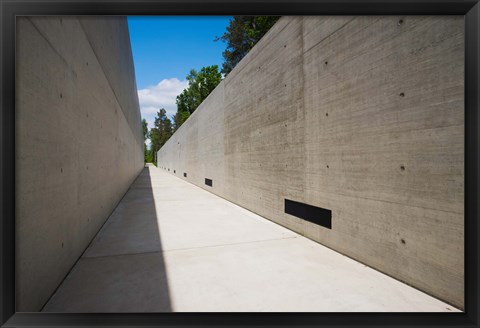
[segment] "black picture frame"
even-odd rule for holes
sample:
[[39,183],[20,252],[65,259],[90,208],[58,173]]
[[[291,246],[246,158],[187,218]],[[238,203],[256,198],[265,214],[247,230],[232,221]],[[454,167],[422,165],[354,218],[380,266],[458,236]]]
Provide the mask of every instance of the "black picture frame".
[[[194,326],[205,327],[234,325],[254,327],[275,326],[300,326],[304,327],[323,326],[345,327],[350,326],[478,327],[479,299],[478,271],[479,253],[478,196],[479,142],[479,64],[480,6],[477,1],[467,0],[368,0],[288,0],[278,1],[256,0],[107,0],[101,1],[83,0],[29,0],[0,0],[1,78],[0,98],[2,108],[0,114],[0,230],[1,234],[0,249],[0,323],[2,327],[31,327],[35,326],[50,327],[56,326],[99,327],[149,326],[170,327]],[[246,15],[256,15],[465,15],[465,313],[255,313],[151,313],[83,314],[27,313],[15,312],[15,158],[15,17],[23,15]]]

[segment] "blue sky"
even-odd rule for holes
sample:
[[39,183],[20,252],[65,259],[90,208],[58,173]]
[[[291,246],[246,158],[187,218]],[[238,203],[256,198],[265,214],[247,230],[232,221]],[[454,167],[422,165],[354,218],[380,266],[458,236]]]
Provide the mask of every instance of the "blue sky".
[[166,109],[168,117],[176,113],[175,97],[188,85],[185,79],[191,68],[198,70],[202,67],[217,64],[220,68],[223,61],[222,53],[227,45],[220,41],[214,42],[215,37],[220,36],[226,31],[230,18],[226,16],[158,16],[154,17],[136,16],[130,16],[128,20],[129,29],[135,68],[136,80],[142,116],[149,124],[150,129],[153,125],[155,114],[162,107]]

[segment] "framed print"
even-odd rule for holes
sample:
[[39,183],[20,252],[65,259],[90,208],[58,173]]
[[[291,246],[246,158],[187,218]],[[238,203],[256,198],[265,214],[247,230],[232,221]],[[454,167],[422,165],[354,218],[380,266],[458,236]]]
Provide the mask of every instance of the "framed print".
[[[56,326],[358,326],[478,326],[478,206],[479,6],[477,1],[305,1],[301,2],[229,1],[18,1],[1,1],[1,203],[1,291],[0,318],[2,327]],[[211,29],[202,35],[201,23]]]

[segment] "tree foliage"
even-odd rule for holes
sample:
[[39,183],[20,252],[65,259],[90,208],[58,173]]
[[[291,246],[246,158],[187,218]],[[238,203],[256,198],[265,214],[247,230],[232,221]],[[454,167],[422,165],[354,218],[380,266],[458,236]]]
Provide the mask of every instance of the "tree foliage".
[[151,144],[150,150],[154,153],[158,152],[158,151],[166,142],[169,139],[173,132],[172,124],[171,120],[167,117],[165,109],[161,108],[157,113],[154,123],[154,127],[149,132]]
[[151,146],[148,150],[145,144],[145,163],[153,163],[154,161],[154,156],[152,147]]
[[146,152],[146,157],[150,158],[151,155],[155,159],[155,154],[167,141],[171,136],[188,118],[203,101],[207,98],[210,93],[220,82],[222,78],[218,65],[214,65],[201,68],[198,72],[192,69],[186,78],[188,82],[188,86],[181,94],[176,97],[177,111],[173,118],[173,122],[166,116],[166,110],[162,108],[158,111],[155,119],[154,126],[149,133],[145,134],[145,125],[144,128],[144,135],[150,138],[151,142],[150,152]]
[[148,125],[146,120],[144,119],[142,119],[143,136],[144,142],[144,163],[150,162],[148,160],[147,162],[147,158],[148,152],[147,147],[145,142],[146,140],[149,136],[148,129]]
[[146,120],[147,119],[142,119],[143,136],[145,142],[146,139],[148,139],[148,124]]
[[221,81],[222,77],[218,65],[213,65],[211,66],[203,67],[197,72],[196,70],[192,69],[186,78],[189,84],[187,88],[183,90],[181,94],[176,97],[177,112],[173,118],[174,124],[174,130],[177,130],[209,95]]
[[224,61],[221,72],[226,76],[254,46],[263,36],[278,20],[281,16],[234,16],[230,21],[227,31],[221,36],[216,38],[215,41],[223,41],[227,43],[227,47],[223,54]]
[[145,156],[145,162],[154,162],[155,158],[155,153],[164,145],[174,132],[178,129],[209,95],[222,80],[222,74],[227,75],[254,46],[275,23],[281,17],[277,16],[234,16],[230,21],[226,31],[221,37],[217,37],[215,41],[221,40],[227,43],[227,48],[223,53],[224,61],[221,71],[217,65],[203,67],[198,71],[192,69],[187,76],[188,87],[181,92],[176,98],[177,111],[171,121],[166,115],[166,110],[162,108],[158,111],[155,120],[154,126],[149,132],[145,118],[142,121],[144,140],[150,138],[151,142],[149,150],[144,144]]
[[175,132],[186,120],[187,120],[190,115],[191,114],[187,111],[177,111],[173,118],[173,126]]

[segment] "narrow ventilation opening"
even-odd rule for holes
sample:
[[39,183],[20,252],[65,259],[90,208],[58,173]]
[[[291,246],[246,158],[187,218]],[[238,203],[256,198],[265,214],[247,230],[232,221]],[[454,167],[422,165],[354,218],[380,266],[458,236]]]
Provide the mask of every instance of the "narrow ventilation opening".
[[183,173],[183,175],[186,179],[187,176],[187,173]]
[[285,213],[292,215],[313,223],[324,227],[330,229],[332,228],[331,217],[331,210],[326,209],[318,207],[303,203],[285,199]]
[[213,181],[210,179],[205,178],[205,184],[211,187],[213,186]]

